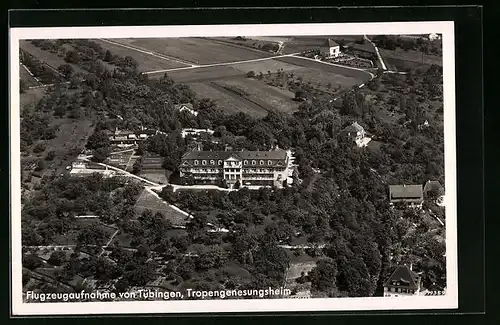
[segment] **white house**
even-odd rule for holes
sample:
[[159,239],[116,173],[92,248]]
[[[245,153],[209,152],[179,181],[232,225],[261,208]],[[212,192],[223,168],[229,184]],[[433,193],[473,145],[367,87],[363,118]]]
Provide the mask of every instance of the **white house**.
[[340,45],[331,39],[328,39],[322,47],[320,47],[320,53],[327,57],[331,57],[335,58],[339,56],[340,52]]
[[436,40],[440,40],[441,39],[441,35],[436,33],[432,33],[428,35],[428,39],[432,41]]
[[183,130],[182,128],[181,134],[182,138],[184,138],[188,135],[195,136],[197,136],[201,134],[206,133],[210,135],[211,135],[216,131],[209,129],[198,129],[188,128],[184,128]]
[[355,122],[345,128],[344,131],[348,134],[346,135],[356,143],[358,147],[366,147],[367,145],[371,140],[371,138],[365,136],[365,131],[363,127],[361,126],[356,122]]
[[175,105],[175,107],[177,110],[181,112],[186,111],[195,116],[199,115],[198,114],[198,112],[194,110],[193,105],[190,103],[185,103],[181,104]]

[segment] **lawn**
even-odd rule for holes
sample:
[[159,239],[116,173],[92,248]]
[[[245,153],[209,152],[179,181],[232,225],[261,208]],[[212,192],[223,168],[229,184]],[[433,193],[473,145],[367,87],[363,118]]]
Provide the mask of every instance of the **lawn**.
[[[359,79],[345,76],[323,70],[319,69],[305,69],[294,72],[294,78],[302,78],[302,82],[306,84],[310,82],[314,88],[321,88],[326,85],[331,84],[332,90],[333,92],[333,88],[340,86],[340,90],[344,89],[348,89],[355,85],[359,85],[363,82]],[[321,87],[318,86],[319,83]]]
[[[64,57],[61,57],[56,54],[49,51],[42,50],[42,49],[34,45],[28,40],[21,40],[19,45],[21,49],[27,52],[32,55],[39,60],[45,63],[55,69],[57,69],[60,65],[65,64],[69,64],[64,61]],[[87,75],[87,72],[78,66],[74,64],[70,64],[73,68],[75,72],[79,72]]]
[[265,53],[249,49],[232,46],[212,41],[208,39],[196,38],[148,38],[146,39],[119,39],[120,43],[136,46],[196,64],[208,64],[255,59],[270,56]]
[[235,87],[243,91],[248,94],[246,97],[254,102],[266,107],[269,110],[274,110],[286,113],[291,113],[297,110],[299,103],[293,100],[295,94],[284,89],[278,90],[278,88],[270,86],[258,80],[247,78],[240,78],[242,79],[221,80],[216,83],[224,87]]
[[229,114],[241,112],[257,117],[264,117],[267,115],[267,111],[260,107],[246,101],[234,94],[230,95],[225,91],[220,90],[219,88],[215,88],[208,83],[194,83],[189,85],[195,92],[199,98],[209,98],[215,101],[219,107],[225,111]]
[[31,106],[35,107],[36,105],[39,101],[45,94],[45,88],[37,88],[33,89],[29,89],[25,91],[26,92],[20,94],[20,108],[22,108],[26,106]]
[[139,176],[151,181],[154,182],[161,184],[168,184],[169,175],[167,174],[168,172],[164,169],[160,169],[156,170],[142,170],[139,174]]
[[160,212],[169,220],[175,225],[182,225],[186,223],[186,216],[172,208],[168,204],[158,197],[147,190],[143,190],[143,191],[137,201],[135,207],[136,213],[140,214],[147,209],[151,210],[153,213]]
[[[184,67],[188,65],[163,57],[157,56],[151,54],[140,52],[144,50],[139,49],[137,50],[130,48],[125,47],[117,44],[113,44],[108,41],[99,39],[93,39],[93,41],[100,44],[104,49],[109,50],[113,54],[124,57],[129,56],[131,57],[139,63],[139,69],[144,72],[151,71],[175,68]],[[127,45],[127,42],[122,39],[112,39],[110,41]],[[145,52],[150,52],[152,49],[148,49],[149,51],[146,50]]]
[[[186,83],[203,82],[216,80],[220,79],[237,78],[244,77],[245,73],[235,68],[238,65],[228,65],[226,66],[203,67],[199,68],[189,69],[173,71],[167,73],[175,82],[182,83]],[[148,75],[151,77],[159,77],[163,76],[163,73],[156,73]]]
[[54,160],[47,164],[46,174],[51,171],[57,175],[64,172],[66,166],[70,164],[85,145],[87,139],[93,132],[94,127],[91,121],[87,120],[74,120],[65,118],[63,119],[56,119],[53,121],[53,125],[58,125],[58,130],[54,139],[47,141],[47,147],[43,154],[44,156],[51,151],[55,151],[55,156]]
[[241,71],[245,74],[250,71],[254,71],[257,75],[260,72],[267,74],[269,70],[271,73],[275,73],[279,70],[283,69],[284,72],[297,70],[298,69],[303,69],[303,67],[288,63],[275,59],[268,59],[270,60],[265,60],[253,62],[235,64],[230,66],[236,69]]
[[439,56],[422,54],[423,52],[411,50],[405,51],[399,48],[395,50],[379,49],[380,53],[384,59],[394,59],[413,62],[420,64],[424,64],[429,65],[435,64],[441,66],[442,66],[443,58]]

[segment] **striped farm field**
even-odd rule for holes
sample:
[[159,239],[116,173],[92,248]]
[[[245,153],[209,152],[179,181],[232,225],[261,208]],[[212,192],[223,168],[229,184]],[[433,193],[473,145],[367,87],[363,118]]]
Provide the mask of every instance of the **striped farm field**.
[[[101,45],[104,49],[108,50],[113,54],[124,57],[129,56],[138,62],[139,66],[139,70],[143,72],[175,68],[186,67],[187,65],[174,60],[169,59],[160,55],[156,55],[150,51],[143,49],[129,46],[123,40],[119,39],[103,40],[105,39],[92,39]],[[123,42],[125,46],[122,45]]]
[[177,211],[171,207],[165,202],[152,193],[145,189],[141,194],[136,203],[135,207],[136,213],[140,214],[147,209],[151,210],[153,213],[159,212],[163,214],[167,219],[171,221],[173,225],[182,225],[186,223],[186,216],[178,211]]
[[191,83],[189,86],[193,89],[199,98],[209,98],[215,101],[219,107],[229,114],[240,112],[242,112],[255,117],[264,117],[268,114],[265,109],[247,101],[245,101],[237,95],[224,90],[209,83]]
[[269,111],[276,111],[286,113],[291,113],[297,110],[299,103],[292,99],[296,96],[292,92],[285,89],[279,89],[275,87],[267,85],[267,84],[261,81],[249,78],[242,78],[238,79],[222,80],[216,82],[222,86],[241,90],[247,94],[246,98],[265,107]]
[[145,39],[141,38],[133,39],[120,39],[115,41],[128,45],[135,46],[176,58],[195,64],[209,64],[262,58],[271,56],[263,51],[262,53],[241,47],[237,47],[201,38],[149,38]]

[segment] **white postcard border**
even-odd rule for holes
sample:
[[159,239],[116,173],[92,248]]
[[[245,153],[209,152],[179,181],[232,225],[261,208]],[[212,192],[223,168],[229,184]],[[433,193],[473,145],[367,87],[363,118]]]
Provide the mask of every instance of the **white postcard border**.
[[416,34],[437,33],[442,34],[443,50],[444,108],[446,196],[446,253],[447,285],[446,295],[440,296],[343,298],[284,299],[220,300],[149,301],[117,302],[24,303],[22,297],[22,275],[21,216],[20,141],[19,136],[10,136],[11,228],[11,291],[12,315],[128,314],[165,313],[289,312],[294,311],[351,311],[384,310],[457,309],[458,304],[457,227],[456,169],[455,82],[454,23],[450,21],[425,22],[349,23],[315,24],[192,25],[188,26],[80,27],[10,28],[10,135],[20,135],[19,68],[19,40],[26,39],[89,38],[143,38],[233,36],[288,36],[311,35],[353,35],[364,34],[373,35]]

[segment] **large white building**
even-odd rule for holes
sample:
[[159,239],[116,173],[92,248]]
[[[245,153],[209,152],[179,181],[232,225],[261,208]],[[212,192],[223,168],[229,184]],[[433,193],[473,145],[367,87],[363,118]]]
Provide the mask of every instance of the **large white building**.
[[223,181],[231,188],[238,182],[242,186],[256,187],[267,186],[271,186],[282,187],[289,175],[289,156],[286,151],[278,148],[270,151],[206,151],[194,150],[187,153],[182,157],[180,167],[180,175],[183,179],[192,181],[197,184],[217,184]]

